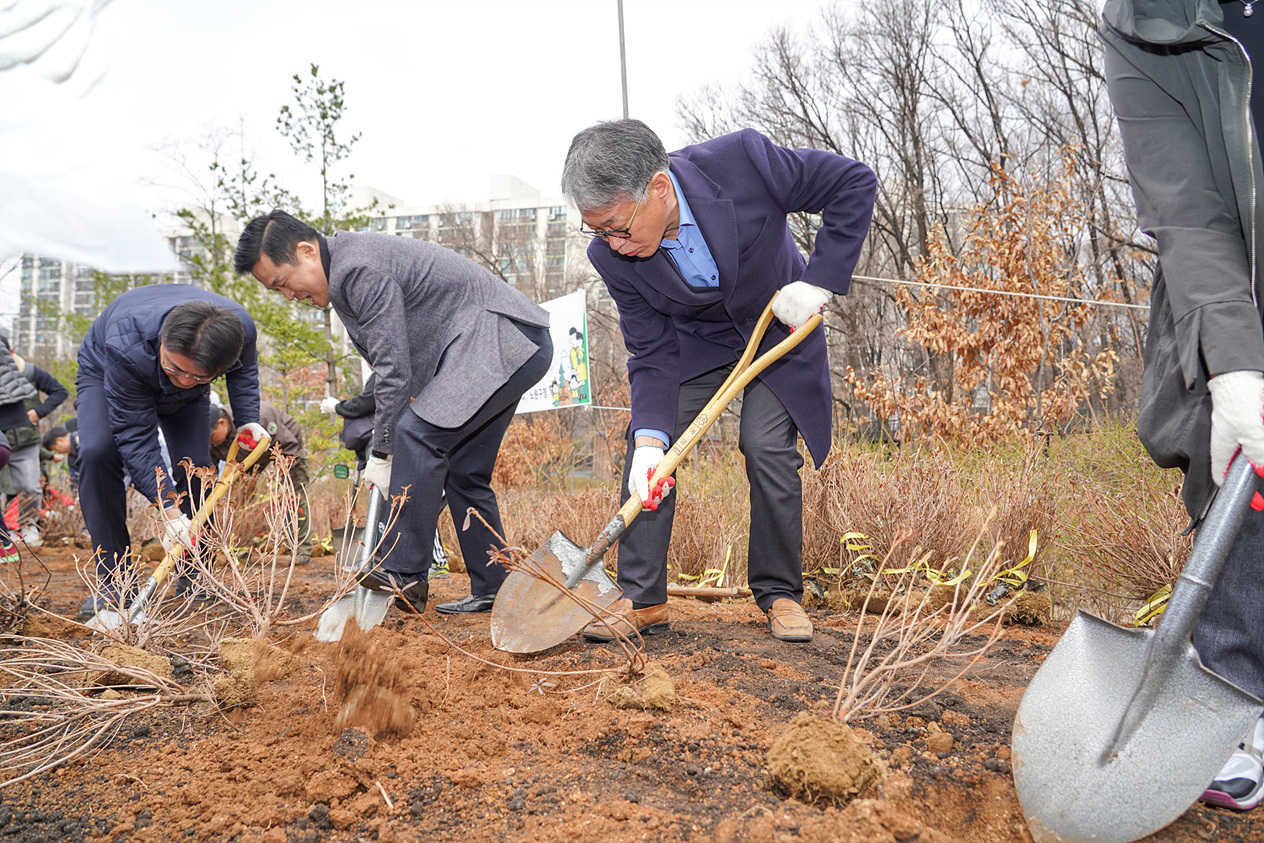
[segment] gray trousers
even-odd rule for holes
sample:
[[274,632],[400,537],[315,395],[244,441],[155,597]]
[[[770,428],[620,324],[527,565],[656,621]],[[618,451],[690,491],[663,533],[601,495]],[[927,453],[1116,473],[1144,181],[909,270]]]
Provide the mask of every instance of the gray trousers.
[[1210,594],[1193,632],[1193,642],[1205,666],[1252,694],[1264,700],[1264,513],[1248,510],[1221,572]]
[[[758,378],[744,391],[739,434],[739,449],[743,455],[750,488],[750,529],[748,541],[748,582],[760,611],[766,611],[776,599],[784,597],[800,602],[802,595],[802,491],[799,471],[804,461],[797,448],[798,430],[782,403]],[[673,491],[655,511],[643,510],[625,531],[618,544],[618,582],[627,598],[635,603],[658,604],[667,600],[667,552],[670,541],[677,493]],[[711,371],[680,385],[675,436],[679,437],[721,386],[733,366]],[[625,502],[634,446],[630,438],[620,498]]]
[[19,524],[24,528],[35,524],[38,519],[39,504],[42,493],[40,485],[40,448],[37,443],[29,446],[13,450],[10,457],[9,466],[12,485],[16,489],[19,501]]

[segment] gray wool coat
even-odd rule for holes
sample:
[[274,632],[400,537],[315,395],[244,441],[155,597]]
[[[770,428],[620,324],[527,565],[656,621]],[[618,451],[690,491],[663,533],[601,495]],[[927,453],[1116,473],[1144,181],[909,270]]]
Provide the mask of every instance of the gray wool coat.
[[549,314],[529,298],[473,262],[445,248],[424,241],[381,234],[341,232],[322,239],[322,257],[329,282],[330,301],[355,345],[376,373],[373,452],[393,454],[395,424],[407,408],[433,426],[452,429],[462,426],[538,349],[511,321],[547,328]]
[[1108,89],[1117,115],[1141,229],[1156,239],[1159,254],[1152,292],[1138,435],[1157,464],[1184,470],[1183,500],[1192,518],[1202,517],[1214,494],[1209,452],[1211,402],[1207,384],[1210,377],[1235,370],[1264,370],[1264,331],[1261,319],[1257,246],[1261,232],[1260,189],[1264,184],[1259,145],[1251,130],[1249,100],[1252,73],[1244,49],[1221,29],[1224,14],[1216,0],[1107,0],[1101,27]]

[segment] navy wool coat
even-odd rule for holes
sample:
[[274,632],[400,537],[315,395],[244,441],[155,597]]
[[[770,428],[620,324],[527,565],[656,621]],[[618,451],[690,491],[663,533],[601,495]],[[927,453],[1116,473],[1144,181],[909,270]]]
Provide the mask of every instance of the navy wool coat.
[[[821,150],[783,148],[749,128],[673,152],[670,164],[719,269],[718,290],[699,291],[688,286],[663,248],[648,258],[626,258],[595,238],[587,253],[615,301],[627,350],[632,412],[630,431],[645,428],[674,432],[679,384],[739,358],[761,313],[777,290],[798,279],[841,295],[847,293],[871,220],[877,178],[864,163]],[[832,395],[824,331],[818,331],[759,375],[787,409],[819,468],[831,445]],[[805,262],[792,237],[786,216],[799,211],[822,215],[810,261]],[[761,353],[790,335],[789,328],[774,318],[760,346]]]

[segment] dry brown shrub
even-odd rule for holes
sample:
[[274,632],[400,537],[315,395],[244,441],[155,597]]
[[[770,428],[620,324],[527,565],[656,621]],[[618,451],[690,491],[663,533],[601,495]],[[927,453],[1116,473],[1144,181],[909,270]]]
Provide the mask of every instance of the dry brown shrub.
[[[956,249],[941,226],[930,238],[927,255],[919,263],[920,280],[936,286],[924,291],[902,286],[894,295],[908,315],[907,339],[936,363],[928,368],[941,374],[876,373],[864,378],[849,372],[847,380],[857,399],[869,405],[876,419],[898,419],[903,436],[937,436],[961,441],[988,442],[1024,431],[1056,429],[1113,389],[1113,350],[1095,351],[1083,334],[1093,308],[1061,301],[996,293],[1032,294],[1074,299],[1085,285],[1077,259],[1078,241],[1083,229],[1083,210],[1072,190],[1072,165],[1068,156],[1065,172],[1051,185],[1022,186],[1002,167],[993,168],[993,201],[974,207],[966,220],[965,244]],[[974,407],[974,392],[981,389],[988,394],[990,408],[981,414]]]
[[502,442],[493,474],[493,487],[515,489],[531,486],[541,488],[560,487],[584,459],[584,440],[575,438],[574,418],[559,412],[543,412],[517,417],[510,425]]
[[1075,563],[1060,575],[1080,591],[1080,598],[1093,609],[1116,621],[1126,621],[1139,602],[1149,599],[1164,586],[1173,586],[1191,550],[1193,535],[1181,535],[1190,520],[1180,496],[1181,474],[1158,470],[1135,445],[1132,454],[1120,449],[1110,461],[1109,471],[1073,474],[1065,480],[1065,520],[1076,526],[1059,534],[1058,544]]
[[[927,447],[913,452],[903,452],[892,460],[877,452],[834,453],[821,471],[809,476],[810,483],[820,487],[812,490],[813,509],[808,509],[805,493],[805,534],[812,532],[811,545],[821,556],[804,556],[804,570],[844,567],[847,560],[839,544],[842,534],[855,531],[867,537],[877,558],[889,557],[887,567],[903,567],[923,552],[929,552],[942,568],[965,555],[978,531],[980,516],[969,507],[964,483],[969,482],[943,451]],[[903,537],[912,537],[902,544],[897,541]]]

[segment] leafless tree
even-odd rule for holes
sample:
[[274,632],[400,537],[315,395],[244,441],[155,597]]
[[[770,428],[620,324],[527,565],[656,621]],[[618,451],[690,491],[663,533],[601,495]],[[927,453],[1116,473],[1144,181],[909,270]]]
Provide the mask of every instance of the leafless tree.
[[[1074,247],[1080,297],[1123,304],[1145,303],[1146,243],[1136,235],[1131,199],[1102,75],[1096,0],[1052,0],[1048,3],[1017,5],[994,0],[950,0],[945,4],[913,5],[887,0],[859,4],[829,3],[806,35],[774,29],[757,50],[749,78],[739,83],[710,86],[678,102],[678,119],[695,141],[749,125],[783,144],[828,149],[867,162],[879,179],[872,232],[850,296],[836,301],[829,323],[840,413],[863,417],[867,408],[852,406],[842,378],[848,368],[861,373],[883,369],[925,376],[945,390],[952,384],[951,361],[900,340],[905,318],[884,278],[915,281],[932,229],[941,226],[952,244],[961,245],[961,222],[975,204],[1005,202],[995,193],[993,174],[1000,167],[1020,186],[1051,184],[1071,160],[1075,193],[1084,212],[1082,237]],[[1145,326],[1143,310],[1101,307],[1082,341],[1115,352],[1123,363],[1115,401],[1132,402],[1138,389]],[[818,220],[804,216],[795,220],[796,235],[806,255]]]

